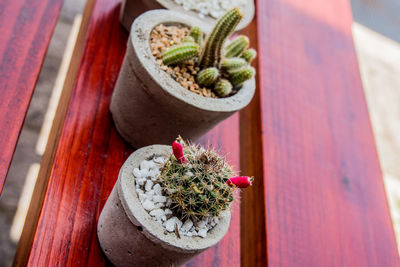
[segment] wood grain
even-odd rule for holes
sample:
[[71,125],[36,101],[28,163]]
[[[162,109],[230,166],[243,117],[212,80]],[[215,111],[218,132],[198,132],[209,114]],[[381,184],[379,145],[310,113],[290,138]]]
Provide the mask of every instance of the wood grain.
[[0,193],[1,193],[8,170],[30,101],[50,40],[52,34],[63,2],[62,0],[26,1],[20,0],[6,0],[0,2],[0,92],[1,96],[0,107],[0,145],[1,149],[0,154]]
[[[259,1],[257,7],[258,33],[260,90],[261,132],[256,129],[254,139],[261,133],[262,157],[258,161],[263,167],[265,210],[260,204],[253,207],[253,212],[264,212],[266,218],[267,262],[269,266],[400,266],[394,234],[363,91],[351,34],[351,12],[348,0],[307,1],[283,0]],[[257,231],[265,224],[257,224],[253,230]],[[252,120],[246,123],[251,128]]]
[[[97,219],[116,180],[120,168],[133,149],[123,142],[115,130],[109,111],[110,98],[124,55],[127,35],[118,22],[119,8],[119,1],[97,0],[91,15],[86,43],[75,86],[74,86],[57,147],[53,150],[55,154],[53,163],[48,178],[47,190],[42,192],[44,199],[36,230],[30,227],[26,232],[33,236],[32,244],[20,246],[27,258],[27,266],[104,266],[108,264],[99,247],[96,232]],[[209,250],[190,262],[187,266],[240,266],[240,213],[238,203],[234,210],[229,234],[215,247]],[[201,140],[205,144],[211,144],[224,151],[229,151],[228,160],[234,165],[239,166],[239,141],[238,114],[223,123]]]

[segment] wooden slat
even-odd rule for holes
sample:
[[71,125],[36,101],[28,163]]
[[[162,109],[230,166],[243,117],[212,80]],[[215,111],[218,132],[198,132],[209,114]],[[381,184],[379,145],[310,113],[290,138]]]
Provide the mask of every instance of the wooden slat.
[[[258,173],[258,166],[262,166],[264,192],[250,190],[243,200],[264,198],[264,202],[253,205],[246,202],[242,206],[254,213],[265,213],[266,224],[258,222],[251,230],[259,232],[259,228],[266,227],[266,254],[268,266],[399,266],[400,264],[376,151],[362,87],[351,32],[352,17],[348,0],[307,1],[287,0],[257,0],[257,12],[260,60],[259,65],[260,88],[258,97],[261,114],[261,127],[252,127],[253,121],[246,120],[254,106],[241,116],[242,129],[253,128],[254,132],[249,129],[247,133],[262,140],[243,142],[242,150],[253,143],[262,145],[262,155],[250,166],[242,166]],[[246,266],[255,266],[254,257],[249,256]],[[243,254],[253,253],[244,249]]]
[[0,94],[1,96],[0,107],[0,193],[1,193],[8,170],[30,101],[53,30],[63,1],[59,0],[28,1],[20,0],[5,0],[0,2]]
[[[30,266],[106,266],[107,262],[99,247],[96,234],[96,222],[103,206],[116,180],[120,166],[133,150],[121,140],[114,128],[109,111],[109,102],[124,54],[127,35],[119,24],[119,0],[97,0],[91,15],[87,40],[78,74],[77,81],[72,93],[58,145],[55,151],[53,166],[49,175],[47,191],[43,191],[44,200],[36,230],[31,228],[27,230],[33,237],[33,243],[19,247],[25,251],[20,255],[26,255],[26,261],[22,258],[19,262],[25,262]],[[188,264],[188,266],[240,266],[240,215],[239,206],[236,204],[229,233],[218,246],[202,254]],[[224,151],[229,151],[228,160],[237,167],[239,163],[239,143],[238,116],[236,115],[220,125],[201,141],[206,144],[210,143]]]

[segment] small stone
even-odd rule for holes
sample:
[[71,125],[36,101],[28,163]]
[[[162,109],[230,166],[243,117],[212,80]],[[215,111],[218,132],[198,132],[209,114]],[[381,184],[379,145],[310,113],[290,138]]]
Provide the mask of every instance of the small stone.
[[144,194],[140,194],[138,195],[141,202],[143,203],[147,198],[148,197]]
[[191,232],[187,232],[185,235],[189,237],[193,236],[192,235],[192,233]]
[[160,185],[161,184],[155,184],[153,187],[153,188],[155,195],[157,195],[161,196],[162,194],[162,189]]
[[156,157],[158,158],[154,158],[153,161],[158,164],[164,164],[165,163],[165,159],[164,161],[163,157]]
[[165,226],[166,230],[170,232],[173,232],[175,229],[175,223],[176,225],[175,218],[177,217],[174,217],[170,218],[170,219],[166,221]]
[[198,231],[198,235],[204,238],[207,236],[207,229],[205,228],[203,228]]
[[136,192],[139,194],[144,194],[144,191],[140,189],[136,189]]
[[161,220],[161,217],[164,216],[165,216],[165,214],[163,210],[158,208],[159,209],[155,209],[151,211],[150,210],[150,215],[154,217],[158,220]]
[[171,213],[173,212],[169,209],[165,209],[165,215],[173,214]]
[[133,173],[136,179],[137,178],[141,178],[141,173],[139,169],[138,168],[134,168]]
[[165,203],[167,200],[165,196],[154,195],[153,197],[153,201],[156,202],[158,202]]
[[151,201],[147,199],[148,200],[145,200],[142,204],[143,208],[148,211],[149,211],[155,208],[154,205],[155,204]]
[[181,229],[182,231],[187,232],[192,228],[193,224],[193,222],[189,219],[187,220],[186,220]]
[[145,186],[145,190],[148,191],[150,191],[151,190],[153,185],[153,181],[149,180],[148,179]]

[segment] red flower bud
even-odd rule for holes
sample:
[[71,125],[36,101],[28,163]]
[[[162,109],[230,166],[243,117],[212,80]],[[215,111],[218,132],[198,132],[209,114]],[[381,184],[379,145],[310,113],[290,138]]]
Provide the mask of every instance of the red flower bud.
[[232,177],[228,179],[226,183],[230,186],[234,185],[239,188],[246,188],[252,185],[252,178],[247,176],[242,176],[244,177]]
[[184,156],[183,151],[183,146],[179,143],[175,141],[172,144],[173,153],[179,163],[186,163],[188,162]]

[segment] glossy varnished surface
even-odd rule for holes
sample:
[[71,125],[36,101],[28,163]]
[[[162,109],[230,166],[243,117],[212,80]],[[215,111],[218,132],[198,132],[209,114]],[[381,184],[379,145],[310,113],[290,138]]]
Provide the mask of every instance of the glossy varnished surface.
[[[119,1],[99,0],[95,3],[88,30],[87,41],[76,84],[73,90],[53,163],[45,196],[36,231],[34,234],[32,248],[23,248],[30,249],[27,261],[29,266],[103,266],[108,264],[99,247],[96,234],[96,222],[103,206],[116,180],[120,166],[133,150],[121,140],[114,128],[109,111],[109,102],[124,54],[127,34],[118,23]],[[188,264],[188,266],[240,266],[240,212],[236,204],[234,211],[229,233],[217,246],[202,254]],[[201,141],[205,144],[212,144],[224,151],[229,151],[228,160],[237,167],[239,160],[239,145],[238,116],[236,115],[219,126]],[[26,262],[22,258],[18,262]]]
[[263,158],[259,160],[263,167],[264,178],[267,260],[269,266],[399,266],[399,260],[380,169],[356,59],[351,32],[351,12],[348,0],[317,1],[274,0],[270,1],[258,1],[258,27],[260,62],[259,68],[262,152]]
[[17,0],[5,0],[0,2],[0,104],[0,193],[3,186],[19,135],[41,67],[63,0],[57,0],[29,1]]

